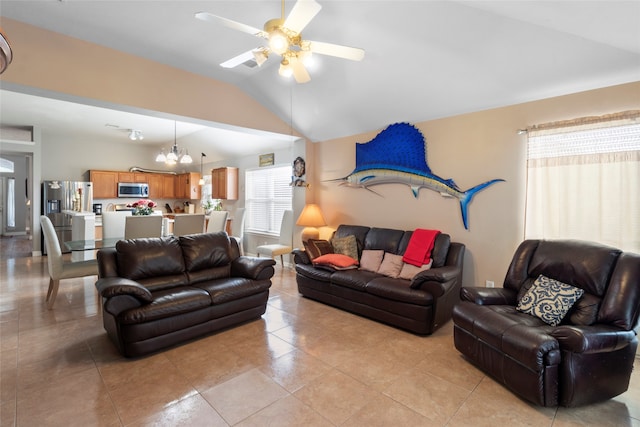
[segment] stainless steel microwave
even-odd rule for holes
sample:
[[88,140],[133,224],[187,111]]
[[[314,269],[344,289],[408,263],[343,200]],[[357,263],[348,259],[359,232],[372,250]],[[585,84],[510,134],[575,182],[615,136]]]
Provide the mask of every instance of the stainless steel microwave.
[[146,183],[118,183],[118,197],[123,198],[149,198],[149,185]]

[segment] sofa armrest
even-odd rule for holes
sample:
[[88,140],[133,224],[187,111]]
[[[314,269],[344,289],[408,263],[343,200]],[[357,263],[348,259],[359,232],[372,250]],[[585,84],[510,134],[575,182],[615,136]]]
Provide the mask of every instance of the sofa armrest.
[[517,294],[514,290],[502,288],[467,287],[462,287],[460,291],[460,298],[464,301],[469,301],[479,305],[517,305]]
[[264,258],[245,256],[241,256],[232,261],[231,266],[231,276],[236,277],[242,277],[257,280],[267,280],[271,278],[275,271],[273,267],[276,263],[272,258]]
[[627,331],[614,326],[598,324],[594,325],[586,326],[562,325],[554,329],[551,334],[559,343],[561,350],[576,353],[592,354],[593,353],[612,352],[623,348],[630,344],[636,336],[633,330]]
[[122,295],[132,296],[144,304],[149,303],[153,301],[153,296],[149,290],[135,281],[119,277],[110,277],[106,278],[97,279],[96,286],[101,296],[105,298],[109,298]]
[[297,264],[312,264],[312,263],[306,251],[299,249],[293,249],[292,253],[294,257],[294,263]]
[[443,266],[445,267],[434,268],[420,272],[412,278],[410,287],[414,289],[422,288],[423,283],[428,282],[435,282],[444,283],[456,278],[460,273],[460,268],[453,266]]

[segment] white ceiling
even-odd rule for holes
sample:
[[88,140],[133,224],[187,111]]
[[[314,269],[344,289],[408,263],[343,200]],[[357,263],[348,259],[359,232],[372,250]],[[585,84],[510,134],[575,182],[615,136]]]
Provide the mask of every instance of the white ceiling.
[[[312,81],[298,85],[277,75],[278,60],[271,57],[263,67],[223,69],[218,64],[264,43],[262,39],[194,18],[196,12],[205,11],[259,28],[269,19],[280,16],[280,2],[271,0],[233,1],[54,1],[0,1],[0,15],[237,85],[259,102],[314,142],[380,129],[398,121],[417,122],[640,80],[640,0],[572,1],[375,1],[317,0],[323,8],[303,31],[303,38],[363,48],[367,53],[361,63],[315,54],[316,67],[309,69]],[[126,114],[40,99],[3,91],[1,102],[2,123],[24,119],[26,124],[52,127],[59,123],[69,132],[69,117],[82,117],[70,122],[87,124],[77,132],[124,132],[104,125],[108,123],[125,128],[142,128],[147,143],[162,143],[173,140],[173,117],[162,117],[162,126],[141,115]],[[178,125],[178,136],[212,131],[211,124],[183,119]],[[227,144],[238,151],[227,155],[238,155],[242,144]],[[290,141],[269,135],[277,143],[286,144]],[[287,0],[285,6],[287,14],[295,2]],[[221,139],[209,134],[206,139]]]

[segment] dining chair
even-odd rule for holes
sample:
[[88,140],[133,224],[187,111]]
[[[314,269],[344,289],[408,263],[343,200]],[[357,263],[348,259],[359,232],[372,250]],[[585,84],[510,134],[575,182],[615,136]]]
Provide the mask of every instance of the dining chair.
[[178,236],[203,233],[205,225],[205,214],[187,214],[185,215],[176,215],[174,221],[173,235]]
[[231,235],[238,243],[240,255],[244,255],[243,245],[244,235],[245,213],[245,208],[239,208],[235,211],[231,225]]
[[41,216],[40,222],[47,251],[47,258],[48,270],[50,278],[47,294],[45,301],[48,309],[52,308],[58,293],[59,283],[61,279],[75,278],[89,276],[93,276],[98,274],[98,265],[96,259],[73,262],[68,262],[64,261],[62,253],[61,244],[56,234],[51,220],[45,216]]
[[162,221],[163,217],[160,215],[137,215],[135,216],[130,216],[126,217],[124,238],[127,239],[145,238],[154,237],[162,237]]
[[262,254],[273,257],[280,255],[282,267],[284,267],[283,255],[291,253],[293,249],[292,245],[293,229],[293,212],[290,210],[285,210],[283,214],[280,231],[279,243],[275,244],[262,245],[257,247],[256,251],[259,258]]
[[209,221],[207,225],[207,233],[217,232],[226,230],[226,225],[228,217],[228,211],[213,211],[209,216]]
[[128,210],[126,211],[106,211],[102,213],[102,235],[103,239],[112,238],[124,238],[125,234],[125,227],[126,217],[132,216],[132,212]]

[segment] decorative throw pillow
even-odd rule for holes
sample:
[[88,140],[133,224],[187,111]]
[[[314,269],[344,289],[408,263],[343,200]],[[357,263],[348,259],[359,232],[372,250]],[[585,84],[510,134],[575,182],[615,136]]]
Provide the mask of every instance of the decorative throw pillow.
[[420,267],[418,267],[408,263],[403,263],[403,265],[399,275],[399,278],[410,280],[416,275],[422,271],[428,270],[432,267],[433,259],[431,259],[429,263],[425,264]]
[[402,255],[397,255],[389,253],[385,253],[380,267],[377,272],[380,274],[394,278],[398,277],[401,271],[403,264]]
[[384,254],[384,250],[363,250],[360,260],[360,269],[375,272],[377,272],[382,262]]
[[352,235],[344,237],[332,239],[331,244],[333,248],[334,253],[346,255],[354,259],[358,260],[359,258],[356,238]]
[[322,255],[327,254],[333,253],[333,249],[331,243],[326,240],[310,239],[303,243],[305,249],[311,261],[316,258]]
[[539,318],[551,326],[557,326],[577,300],[584,294],[584,290],[575,287],[544,276],[540,275],[529,290],[518,303],[516,309],[521,312],[530,314]]
[[358,266],[358,261],[348,256],[341,254],[326,254],[318,257],[313,260],[313,265],[319,267],[327,268],[333,270],[341,270],[356,269]]

